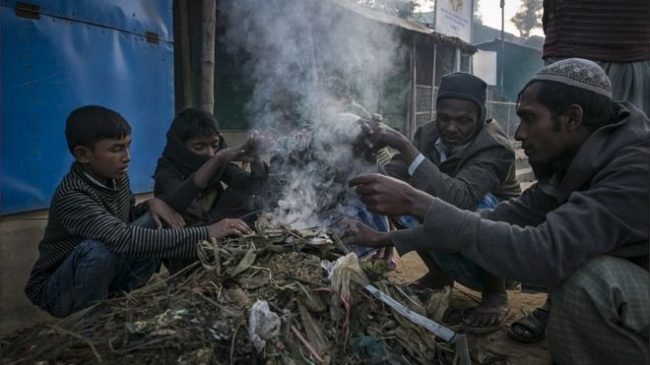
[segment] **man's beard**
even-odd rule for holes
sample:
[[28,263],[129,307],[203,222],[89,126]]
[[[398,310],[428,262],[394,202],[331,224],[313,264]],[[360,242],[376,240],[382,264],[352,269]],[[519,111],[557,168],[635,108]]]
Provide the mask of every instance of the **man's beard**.
[[553,175],[557,175],[554,177],[561,180],[565,176],[573,157],[567,150],[561,157],[555,158],[550,161],[541,162],[537,163],[529,163],[537,180],[549,180]]
[[531,167],[535,176],[538,181],[550,179],[556,170],[555,165],[551,162],[546,162],[544,163],[531,164]]

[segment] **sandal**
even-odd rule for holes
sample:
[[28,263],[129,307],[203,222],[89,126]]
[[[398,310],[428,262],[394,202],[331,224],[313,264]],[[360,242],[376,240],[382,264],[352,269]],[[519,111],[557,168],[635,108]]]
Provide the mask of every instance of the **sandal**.
[[512,323],[507,332],[508,337],[514,340],[522,343],[531,344],[541,342],[545,337],[545,332],[548,322],[549,312],[540,308],[538,308],[529,314]]
[[[463,314],[462,327],[464,331],[471,334],[482,335],[491,333],[496,331],[502,327],[506,320],[509,312],[509,307],[506,305],[502,305],[498,307],[490,307],[486,308],[480,306],[466,310]],[[495,323],[493,325],[485,326],[479,326],[472,324],[476,322],[477,316],[481,316],[484,315],[494,315],[496,319]]]

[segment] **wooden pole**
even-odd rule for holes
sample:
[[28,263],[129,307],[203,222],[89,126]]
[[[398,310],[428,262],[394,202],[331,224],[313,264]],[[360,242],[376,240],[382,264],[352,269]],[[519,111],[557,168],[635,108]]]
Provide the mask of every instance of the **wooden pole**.
[[216,22],[216,0],[202,0],[202,36],[201,59],[201,87],[200,108],[212,114],[214,113],[214,82],[215,60],[215,44]]
[[403,134],[410,139],[409,130],[410,132],[410,123],[412,110],[411,109],[412,102],[411,101],[414,96],[413,93],[413,89],[412,85],[414,82],[413,78],[414,56],[412,52],[409,52],[409,65],[408,74],[410,75],[408,87],[408,91],[406,103],[406,117],[403,124]]
[[435,83],[436,79],[436,69],[437,49],[437,45],[435,42],[433,45],[433,53],[432,78],[431,99],[430,116],[430,120],[434,120],[434,115],[436,108],[436,87]]
[[417,37],[413,36],[412,41],[412,56],[413,54],[412,63],[412,92],[411,107],[412,111],[410,117],[408,135],[407,135],[410,140],[413,138],[415,131],[417,127],[417,57],[416,38]]
[[501,14],[501,47],[500,51],[497,55],[497,66],[499,70],[499,86],[501,94],[500,96],[503,101],[504,93],[504,73],[505,59],[504,48],[505,40],[504,21],[505,17],[504,12],[505,4],[505,0],[500,0]]
[[192,69],[190,53],[190,45],[189,24],[188,20],[189,12],[188,0],[179,0],[179,24],[180,42],[179,46],[181,58],[181,77],[183,104],[184,108],[192,107],[194,105],[193,96],[193,86]]

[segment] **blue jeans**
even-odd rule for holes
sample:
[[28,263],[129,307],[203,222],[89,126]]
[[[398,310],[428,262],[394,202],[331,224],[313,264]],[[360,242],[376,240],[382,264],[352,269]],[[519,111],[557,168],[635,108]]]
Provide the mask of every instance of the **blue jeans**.
[[158,266],[158,259],[119,256],[108,250],[104,242],[88,239],[83,241],[74,249],[49,278],[43,295],[42,308],[56,317],[66,317],[71,314],[92,305],[97,301],[109,298],[110,294],[129,291],[145,285]]

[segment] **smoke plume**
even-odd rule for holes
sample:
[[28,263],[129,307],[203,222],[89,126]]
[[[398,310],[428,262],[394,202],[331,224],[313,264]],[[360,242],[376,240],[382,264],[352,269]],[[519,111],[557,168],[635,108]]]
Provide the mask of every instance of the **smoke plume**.
[[368,19],[338,0],[223,0],[220,6],[220,12],[227,26],[223,39],[228,52],[246,54],[242,66],[244,75],[253,86],[253,96],[246,106],[252,121],[252,127],[270,132],[277,143],[271,154],[271,182],[268,189],[275,194],[274,217],[280,223],[310,226],[320,226],[331,212],[344,212],[351,195],[347,183],[351,177],[364,172],[376,171],[376,163],[363,160],[353,152],[352,145],[361,129],[355,122],[363,111],[353,110],[349,103],[352,95],[371,113],[377,112],[385,80],[394,74],[402,61],[399,42],[394,29]]

